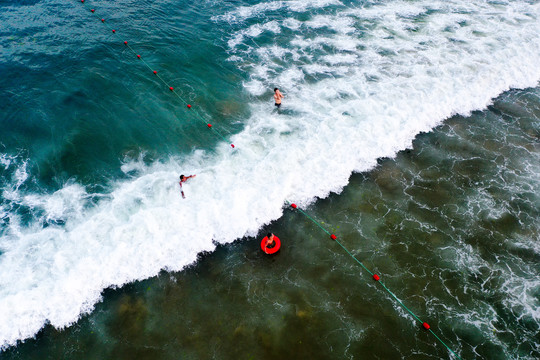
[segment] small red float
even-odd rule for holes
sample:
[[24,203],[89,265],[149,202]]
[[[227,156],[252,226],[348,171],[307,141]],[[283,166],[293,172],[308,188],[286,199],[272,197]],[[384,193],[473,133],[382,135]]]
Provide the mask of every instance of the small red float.
[[105,22],[105,19],[102,18],[101,21],[104,22]]
[[336,235],[332,234],[330,235],[332,236],[330,236],[332,240],[336,240],[337,239]]
[[117,31],[114,29],[111,31],[114,33]]
[[189,108],[193,107],[189,104],[187,104],[187,107]]
[[298,208],[297,207],[297,205],[293,203],[292,202],[291,207],[294,209]]
[[233,144],[230,145],[232,146],[230,147],[235,148],[235,145]]
[[91,9],[91,12],[94,13],[95,11],[95,9]]
[[157,71],[154,70],[153,73],[156,74],[157,74]]
[[430,329],[430,325],[427,323],[425,322],[424,321],[423,326],[426,330],[429,330]]
[[261,249],[267,254],[273,254],[279,251],[281,244],[280,239],[276,236],[274,234],[274,239],[275,245],[272,247],[267,247],[266,244],[268,237],[266,236],[262,239],[261,244]]
[[126,41],[124,41],[124,44],[127,45],[129,43]]
[[170,91],[173,91],[175,89],[173,87],[169,87]]
[[375,281],[379,281],[380,279],[380,278],[376,273],[375,275],[374,273],[373,278]]
[[208,128],[211,128],[213,126],[211,124],[207,124]]
[[140,60],[141,56],[141,55],[137,55],[137,56]]

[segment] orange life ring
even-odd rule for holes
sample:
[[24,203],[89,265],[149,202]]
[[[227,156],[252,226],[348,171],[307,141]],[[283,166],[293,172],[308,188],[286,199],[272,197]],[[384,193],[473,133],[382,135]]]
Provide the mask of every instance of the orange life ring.
[[274,239],[275,245],[272,247],[267,247],[266,244],[268,237],[266,236],[262,239],[261,244],[261,249],[267,254],[273,254],[277,252],[280,248],[281,244],[280,239],[276,236],[274,234]]

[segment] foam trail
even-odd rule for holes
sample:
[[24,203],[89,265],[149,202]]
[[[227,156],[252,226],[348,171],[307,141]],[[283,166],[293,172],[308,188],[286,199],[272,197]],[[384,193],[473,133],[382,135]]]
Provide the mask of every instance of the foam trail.
[[[280,217],[285,199],[304,205],[343,188],[352,172],[369,170],[379,157],[394,156],[396,152],[409,146],[419,132],[428,131],[452,114],[465,114],[488,105],[493,97],[510,88],[535,86],[540,78],[540,5],[526,2],[472,3],[465,1],[395,1],[358,8],[349,8],[336,1],[278,1],[240,8],[215,20],[238,21],[251,20],[286,6],[294,12],[290,18],[257,25],[243,25],[228,39],[232,58],[248,64],[251,79],[244,87],[254,95],[251,118],[246,120],[245,130],[231,139],[238,149],[232,152],[226,143],[210,154],[200,151],[189,156],[147,166],[141,163],[125,165],[134,179],[113,183],[109,194],[89,194],[79,184],[71,183],[53,194],[27,193],[19,188],[29,178],[21,164],[19,176],[15,176],[2,188],[4,229],[0,245],[0,346],[5,347],[32,336],[48,322],[59,328],[72,324],[83,314],[89,312],[100,299],[102,290],[155,275],[162,269],[176,271],[194,262],[200,252],[214,250],[214,242],[227,243],[247,235],[254,235],[262,225]],[[269,114],[271,104],[256,98],[277,83],[286,95],[283,114]],[[255,39],[269,31],[283,42],[254,46],[247,39]],[[187,199],[181,200],[177,183],[178,173],[197,173],[184,187]],[[13,209],[18,206],[32,209],[37,220],[26,225]],[[295,18],[297,14],[326,6],[333,8],[328,14],[310,16],[306,22]],[[291,30],[293,35],[281,35],[283,29]]]

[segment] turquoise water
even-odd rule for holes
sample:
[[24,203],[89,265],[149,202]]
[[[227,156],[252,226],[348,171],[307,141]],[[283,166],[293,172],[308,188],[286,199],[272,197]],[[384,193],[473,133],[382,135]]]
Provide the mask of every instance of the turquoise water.
[[[315,219],[370,269],[461,358],[532,359],[540,356],[539,328],[540,132],[538,5],[524,2],[473,4],[462,2],[347,2],[321,1],[259,2],[20,2],[0,5],[2,29],[0,70],[7,75],[0,85],[1,107],[0,303],[2,359],[51,358],[255,358],[453,358],[452,354],[414,319],[317,225],[285,205],[290,200]],[[279,235],[284,246],[275,257],[267,257],[259,250],[259,238],[269,230]],[[283,110],[273,110],[272,88],[278,85],[285,94]],[[184,186],[187,199],[179,198],[178,174],[198,174]],[[165,81],[165,85],[123,44],[124,38]]]
[[[109,176],[117,177],[124,157],[136,158],[143,152],[153,158],[165,158],[170,154],[186,154],[197,148],[212,149],[218,139],[196,125],[196,117],[183,109],[180,102],[136,59],[122,42],[126,38],[143,53],[146,61],[156,67],[186,101],[196,104],[198,113],[224,127],[226,131],[236,131],[242,126],[236,125],[246,114],[245,96],[241,91],[242,74],[223,59],[216,61],[216,55],[222,51],[205,25],[209,20],[208,15],[200,14],[196,5],[179,7],[170,2],[161,3],[158,8],[150,6],[153,2],[132,2],[119,5],[126,11],[122,16],[113,17],[118,10],[111,2],[94,3],[100,13],[92,17],[89,6],[69,2],[47,3],[37,2],[32,6],[3,6],[3,19],[9,35],[4,41],[3,71],[8,75],[2,86],[5,100],[3,104],[3,122],[9,130],[1,139],[6,150],[23,149],[40,170],[40,180],[47,181],[56,177],[56,188],[62,187],[66,180],[76,177],[86,185],[107,182]],[[106,26],[98,20],[106,14],[111,16]],[[115,35],[105,30],[116,25],[120,27]]]

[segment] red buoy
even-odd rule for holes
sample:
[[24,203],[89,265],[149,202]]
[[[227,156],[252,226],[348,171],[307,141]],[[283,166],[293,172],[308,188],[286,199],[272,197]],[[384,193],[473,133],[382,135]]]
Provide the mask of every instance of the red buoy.
[[336,240],[337,239],[336,235],[332,234],[330,235],[332,236],[330,236],[332,240]]
[[101,21],[104,22],[105,22],[105,19],[102,18]]
[[379,281],[380,279],[380,278],[376,273],[375,275],[374,273],[373,278],[375,281]]
[[425,322],[422,324],[425,329],[428,330],[430,329],[430,325],[427,323]]
[[95,9],[91,9],[91,12],[94,13],[95,11]]
[[193,107],[189,104],[187,104],[187,107],[189,108]]
[[175,89],[173,87],[169,87],[170,91],[173,91]]
[[235,148],[235,145],[233,144],[230,145],[232,146],[230,147]]
[[84,3],[84,0],[81,0],[81,3]]
[[296,209],[297,207],[297,205],[293,203],[291,205],[292,208]]
[[261,244],[261,249],[267,254],[273,254],[277,252],[280,248],[281,244],[280,239],[276,236],[274,234],[274,243],[275,243],[273,247],[267,247],[267,243],[268,237],[266,236],[262,239]]
[[157,74],[157,71],[154,70],[153,73],[156,74]]
[[111,31],[114,33],[117,31],[114,29]]
[[124,41],[124,44],[127,45],[129,43],[126,41]]
[[207,124],[208,128],[211,128],[213,126],[211,124]]
[[141,57],[142,56],[138,54],[137,56],[140,60]]

